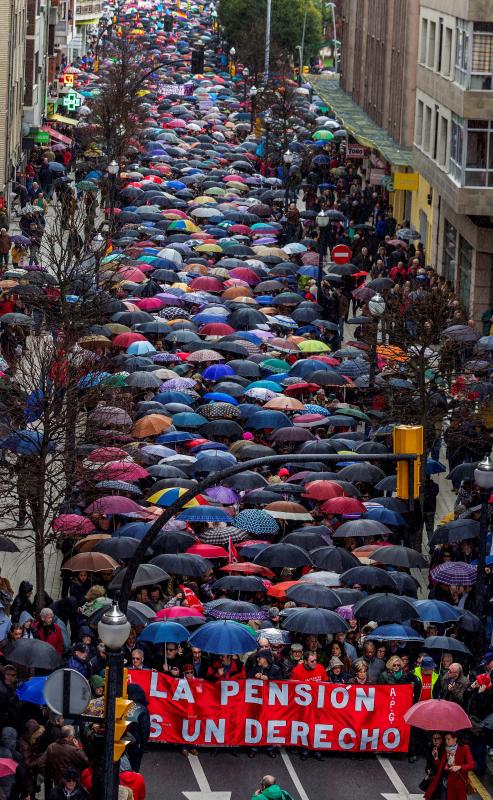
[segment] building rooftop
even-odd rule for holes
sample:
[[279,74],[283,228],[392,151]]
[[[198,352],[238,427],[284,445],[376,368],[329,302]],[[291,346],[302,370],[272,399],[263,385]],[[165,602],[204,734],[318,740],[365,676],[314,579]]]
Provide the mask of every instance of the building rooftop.
[[338,77],[310,76],[310,80],[315,90],[333,109],[337,116],[344,126],[354,137],[361,144],[379,151],[384,158],[392,165],[398,167],[412,167],[413,163],[412,149],[404,148],[396,143],[388,133],[374,122],[353,100],[350,95],[341,89]]

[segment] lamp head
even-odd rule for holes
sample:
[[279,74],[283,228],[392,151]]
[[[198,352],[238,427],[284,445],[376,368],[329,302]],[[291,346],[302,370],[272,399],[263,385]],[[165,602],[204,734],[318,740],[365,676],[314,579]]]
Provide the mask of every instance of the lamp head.
[[474,480],[476,484],[480,489],[489,490],[493,489],[493,462],[488,455],[479,463],[474,471]]
[[386,311],[386,306],[384,298],[377,292],[368,302],[368,306],[370,313],[373,317],[380,317]]
[[119,166],[117,162],[113,159],[107,166],[107,170],[109,174],[115,176],[118,174],[119,170]]
[[330,221],[330,218],[328,214],[325,210],[323,210],[317,215],[316,219],[317,225],[320,228],[325,228],[329,225]]
[[289,149],[284,153],[283,158],[285,164],[288,165],[292,164],[293,160],[293,154]]
[[121,649],[127,640],[131,630],[131,626],[125,614],[120,610],[115,600],[112,605],[103,615],[98,624],[98,634],[102,642],[111,650],[117,650]]

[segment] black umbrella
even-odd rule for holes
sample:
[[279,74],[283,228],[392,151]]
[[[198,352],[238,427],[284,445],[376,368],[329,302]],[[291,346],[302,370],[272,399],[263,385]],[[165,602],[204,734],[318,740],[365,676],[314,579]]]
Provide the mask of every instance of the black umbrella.
[[380,568],[371,566],[359,566],[353,567],[341,574],[340,578],[341,582],[350,586],[356,583],[365,586],[379,586],[394,588],[395,586],[392,580],[390,573]]
[[443,636],[431,636],[433,637],[428,637],[424,640],[423,647],[427,650],[435,650],[461,653],[465,655],[472,655],[469,649],[461,641],[451,637]]
[[54,670],[61,666],[62,660],[58,653],[52,645],[37,639],[22,639],[10,642],[3,648],[4,657],[10,662],[29,668],[34,668],[48,670]]
[[[138,568],[132,584],[133,589],[138,587],[156,584],[168,579],[170,577],[164,570],[153,564],[141,564]],[[110,590],[120,589],[122,585],[124,577],[126,573],[126,568],[120,570],[116,573],[109,586]]]
[[428,565],[428,560],[420,553],[408,547],[388,545],[379,548],[373,552],[371,556],[372,560],[383,564],[408,568],[422,568]]
[[460,609],[461,616],[460,621],[460,627],[469,632],[477,633],[483,630],[483,625],[481,619],[470,611],[465,609]]
[[246,469],[245,471],[229,477],[223,481],[223,485],[237,489],[239,491],[249,491],[257,488],[261,488],[269,486],[267,480],[260,474]]
[[[148,606],[142,603],[130,600],[127,607],[126,615],[132,626],[146,626],[155,616],[155,611]],[[107,602],[95,611],[88,617],[87,621],[89,625],[96,627],[98,623],[104,614],[111,606],[111,602]]]
[[310,555],[313,561],[314,565],[320,569],[341,573],[352,568],[360,565],[359,560],[349,552],[343,548],[334,546],[322,546],[310,551]]
[[335,591],[319,584],[301,583],[291,587],[287,590],[286,594],[289,600],[292,600],[298,604],[305,604],[311,607],[317,607],[331,610],[340,606],[340,599]]
[[394,281],[389,278],[383,277],[374,279],[365,284],[365,287],[378,291],[390,289],[394,286]]
[[393,571],[390,574],[399,594],[404,595],[408,595],[412,597],[417,597],[417,593],[419,585],[415,578],[408,573]]
[[430,542],[430,546],[442,543],[455,543],[476,538],[480,536],[480,523],[476,520],[465,518],[460,518],[438,527],[435,531]]
[[282,568],[286,567],[297,568],[307,566],[312,566],[312,561],[308,554],[300,547],[290,544],[281,543],[271,545],[267,547],[255,557],[254,562],[270,568]]
[[356,619],[360,619],[373,620],[379,622],[402,622],[417,617],[418,615],[413,603],[406,599],[393,594],[383,593],[378,593],[364,598],[358,601],[353,608],[353,613]]
[[335,590],[340,600],[340,605],[352,605],[356,603],[364,597],[364,596],[361,590],[359,590],[348,588],[338,588]]
[[0,552],[19,552],[19,549],[15,543],[6,537],[0,536]]
[[355,482],[360,482],[374,484],[381,480],[385,477],[385,473],[378,467],[366,462],[362,462],[358,463],[352,464],[341,469],[339,473],[339,477],[344,480],[354,483]]
[[376,536],[383,537],[388,536],[391,532],[384,524],[375,520],[363,519],[350,520],[344,523],[335,530],[333,534],[334,537],[363,537]]
[[252,575],[243,576],[241,575],[229,575],[220,578],[219,580],[215,581],[211,588],[215,591],[220,590],[229,590],[241,592],[265,592],[265,587],[262,581],[259,577]]
[[[178,554],[186,552],[187,549],[195,544],[196,540],[192,535],[182,531],[170,531],[160,533],[153,542],[152,547],[152,551],[153,555],[168,554]],[[156,484],[153,489],[158,488]]]
[[104,553],[119,561],[132,558],[136,550],[140,543],[137,539],[130,537],[122,536],[100,541],[93,548],[93,552],[99,552]]
[[305,634],[333,634],[347,631],[349,626],[345,620],[333,611],[323,608],[303,608],[290,610],[283,622],[283,629]]
[[301,530],[291,533],[284,537],[283,542],[287,544],[292,544],[300,547],[312,555],[316,548],[323,548],[328,542],[319,533],[305,533]]
[[154,557],[150,563],[159,567],[169,573],[174,575],[194,577],[202,578],[204,574],[213,568],[212,562],[198,555],[188,553],[172,554],[166,553]]

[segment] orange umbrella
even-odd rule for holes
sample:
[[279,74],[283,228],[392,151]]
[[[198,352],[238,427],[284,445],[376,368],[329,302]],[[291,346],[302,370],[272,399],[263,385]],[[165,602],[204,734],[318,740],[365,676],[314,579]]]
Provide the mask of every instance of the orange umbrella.
[[267,595],[280,599],[286,599],[286,594],[287,590],[293,586],[298,584],[298,581],[286,581],[276,584],[270,586],[267,591]]
[[142,418],[135,423],[132,429],[132,435],[138,438],[145,438],[149,436],[157,435],[168,429],[172,424],[172,420],[168,417],[158,414],[151,414]]
[[275,573],[267,567],[251,562],[241,562],[237,563],[229,563],[219,569],[222,571],[232,573],[236,572],[247,575],[259,575],[266,578],[271,578],[275,577]]
[[285,411],[298,411],[304,409],[304,404],[295,398],[282,395],[278,395],[264,404],[263,408]]
[[96,544],[106,539],[112,539],[110,534],[95,533],[97,534],[91,534],[85,537],[76,543],[74,547],[79,553],[83,553],[90,552]]
[[238,297],[252,297],[252,290],[247,286],[231,286],[224,291],[221,295],[223,299],[228,300],[234,299]]

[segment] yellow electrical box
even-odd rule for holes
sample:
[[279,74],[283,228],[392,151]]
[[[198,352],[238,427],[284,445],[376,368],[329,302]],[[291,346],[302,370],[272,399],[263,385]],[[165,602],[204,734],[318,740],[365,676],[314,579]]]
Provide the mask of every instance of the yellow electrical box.
[[[414,486],[413,499],[418,498],[420,493],[420,470],[421,460],[424,450],[424,434],[422,426],[399,425],[395,427],[393,433],[393,453],[415,454],[419,457],[413,462]],[[396,496],[402,499],[410,499],[409,474],[408,461],[399,461],[397,464],[397,483]]]

